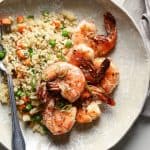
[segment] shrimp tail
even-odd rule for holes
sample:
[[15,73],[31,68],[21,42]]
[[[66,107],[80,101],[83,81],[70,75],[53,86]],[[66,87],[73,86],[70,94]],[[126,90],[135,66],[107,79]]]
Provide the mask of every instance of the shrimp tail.
[[96,87],[92,86],[90,86],[89,89],[91,91],[92,95],[94,95],[98,96],[99,100],[109,105],[114,106],[115,106],[115,101],[108,95],[103,92],[103,91]]
[[46,85],[47,89],[50,91],[60,92],[60,89],[58,83],[57,83],[53,81],[54,82],[47,82]]
[[111,13],[108,12],[104,14],[104,22],[106,31],[108,34],[112,32],[116,31],[116,21],[114,17]]
[[97,72],[97,78],[98,82],[97,80],[98,84],[104,77],[106,72],[110,65],[110,61],[107,57],[106,60],[105,58]]
[[107,95],[103,93],[99,93],[101,92],[97,93],[97,95],[100,99],[100,100],[109,105],[114,106],[115,106],[115,102],[112,98]]
[[97,71],[96,68],[94,66],[93,62],[86,60],[83,58],[81,59],[77,59],[79,60],[81,65],[80,67],[82,70],[82,67],[86,69],[86,71],[88,71],[90,75],[91,76],[86,76],[87,81],[92,84],[96,84],[100,82],[104,77],[106,72],[110,65],[110,60],[107,58],[106,57]]
[[46,85],[47,84],[43,83],[37,88],[36,94],[38,98],[41,102],[42,103],[48,103],[46,102],[50,101],[51,97],[50,97],[46,87]]

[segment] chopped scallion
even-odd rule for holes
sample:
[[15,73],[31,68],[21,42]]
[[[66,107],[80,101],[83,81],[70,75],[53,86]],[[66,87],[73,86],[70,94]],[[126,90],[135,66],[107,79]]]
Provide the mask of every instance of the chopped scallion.
[[44,10],[43,12],[42,10],[42,15],[46,17],[47,16],[49,15],[49,11],[48,10]]
[[28,15],[27,18],[30,19],[34,19],[34,16],[32,15]]
[[33,49],[31,48],[28,49],[29,55],[31,58],[33,55]]

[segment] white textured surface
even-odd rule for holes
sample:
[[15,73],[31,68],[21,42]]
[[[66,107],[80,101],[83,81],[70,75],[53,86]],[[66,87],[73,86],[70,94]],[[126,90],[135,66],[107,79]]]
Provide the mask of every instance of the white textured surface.
[[[105,10],[105,9],[110,11],[114,14],[117,19],[119,32],[119,41],[115,51],[112,53],[112,57],[118,66],[120,70],[121,74],[121,79],[120,84],[115,93],[115,98],[117,101],[117,106],[112,109],[107,108],[101,119],[96,122],[92,125],[82,127],[77,126],[70,135],[62,137],[53,138],[51,135],[49,139],[46,137],[42,137],[36,134],[33,134],[31,130],[24,128],[24,132],[26,137],[27,145],[27,150],[33,149],[31,150],[62,149],[82,149],[86,149],[90,150],[95,149],[106,149],[111,146],[118,141],[131,125],[139,113],[143,105],[145,93],[147,89],[148,73],[148,68],[146,52],[144,50],[140,35],[135,28],[133,24],[126,15],[110,3],[106,2],[106,0],[101,1],[100,5],[96,4],[94,5],[92,0],[84,1],[76,1],[77,2],[72,1],[74,7],[69,7],[72,5],[66,4],[65,7],[77,12],[77,14],[85,18],[97,20],[97,25],[101,21],[102,23],[102,17],[99,17],[99,12],[101,12],[101,16]],[[5,133],[9,137],[0,136],[0,141],[6,145],[10,146],[10,129],[5,127],[10,127],[10,118],[8,118],[8,111],[3,108],[0,108],[0,114],[5,114],[0,116],[0,120],[1,124],[0,133]],[[5,8],[0,10],[6,12]],[[9,12],[13,13],[13,9]],[[56,1],[60,4],[58,0],[54,0]],[[43,6],[44,8],[49,6]],[[81,3],[77,5],[78,2]],[[58,6],[63,6],[62,4]],[[3,121],[5,117],[5,122]]]
[[[149,143],[150,135],[150,118],[148,117],[142,117],[143,113],[138,119],[136,122],[125,137],[113,148],[110,150],[148,150],[150,146],[150,141]],[[140,20],[143,13],[145,13],[145,7],[144,0],[125,0],[124,6],[125,8],[135,20],[139,25],[140,21]],[[149,106],[149,102],[147,102],[146,105],[148,104]],[[146,111],[147,110],[147,106],[144,107],[146,107]],[[148,113],[146,114],[149,114],[149,110]],[[150,102],[150,99],[149,100]],[[144,109],[145,111],[145,108]],[[145,113],[144,114],[145,116]]]

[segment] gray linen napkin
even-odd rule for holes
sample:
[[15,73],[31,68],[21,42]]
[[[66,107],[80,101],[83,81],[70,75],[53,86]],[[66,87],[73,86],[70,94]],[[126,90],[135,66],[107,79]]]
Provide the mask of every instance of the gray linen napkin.
[[[145,0],[145,5],[146,11],[142,16],[140,23],[140,27],[141,31],[145,44],[146,47],[149,53],[150,53],[150,0]],[[144,116],[150,117],[150,81],[149,83],[149,89],[147,95],[146,101],[142,114]]]

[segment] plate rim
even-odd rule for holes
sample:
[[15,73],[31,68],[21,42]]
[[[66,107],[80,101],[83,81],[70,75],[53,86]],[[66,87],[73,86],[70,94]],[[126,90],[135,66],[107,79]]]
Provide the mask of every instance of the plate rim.
[[[133,24],[141,39],[143,48],[144,48],[143,51],[145,51],[146,55],[147,58],[149,58],[145,61],[147,61],[147,66],[148,66],[150,66],[150,53],[144,41],[142,33],[141,33],[139,25],[138,25],[134,19],[124,7],[122,3],[122,5],[114,0],[108,0],[107,3],[111,3],[111,5],[113,5],[119,9],[121,12],[122,10],[122,14],[123,12],[125,16],[126,15],[131,22]],[[146,99],[149,86],[149,82],[148,82],[146,86],[145,84],[146,89],[147,89],[144,94],[142,102],[142,104],[139,109],[138,113],[136,114],[134,119],[131,122],[129,126],[122,134],[118,139],[117,141],[117,139],[110,144],[108,145],[106,149],[108,149],[112,148],[118,143],[122,140],[129,131],[141,113],[145,103]],[[150,68],[148,67],[147,74],[147,81],[149,81],[150,81]],[[4,146],[7,150],[9,148],[4,144],[6,143],[0,143],[0,145]]]
[[[149,66],[150,66],[150,53],[144,41],[142,33],[140,30],[140,27],[139,26],[134,19],[124,7],[124,6],[119,3],[118,3],[114,0],[109,0],[109,2],[110,2],[114,5],[128,17],[135,27],[135,28],[139,34],[139,35],[141,38],[141,39],[143,46],[144,49],[143,49],[145,52],[148,59],[146,60],[147,62],[147,66]],[[150,68],[148,67],[147,76],[147,80],[149,81],[146,86],[148,88],[146,88],[147,90],[145,91],[142,103],[142,105],[141,105],[139,110],[136,116],[135,117],[135,118],[126,130],[119,139],[107,147],[107,149],[113,148],[113,147],[123,139],[132,127],[140,115],[143,109],[144,105],[145,104],[148,91],[149,87],[150,77]]]

